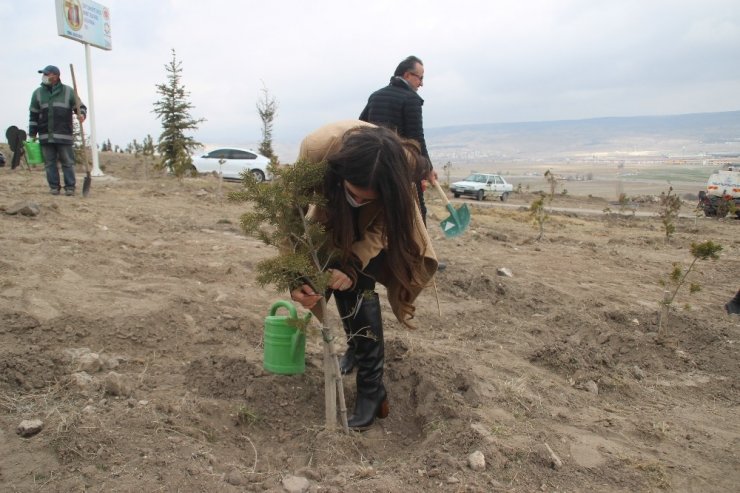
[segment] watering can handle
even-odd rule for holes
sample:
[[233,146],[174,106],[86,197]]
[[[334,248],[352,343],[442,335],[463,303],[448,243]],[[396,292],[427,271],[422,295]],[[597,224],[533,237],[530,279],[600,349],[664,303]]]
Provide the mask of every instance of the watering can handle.
[[279,308],[286,308],[289,312],[290,318],[296,318],[297,314],[295,306],[290,302],[282,300],[276,302],[271,306],[269,314],[270,316],[274,316],[276,312]]
[[440,185],[438,181],[434,180],[433,185],[445,202],[446,206],[447,205],[451,204],[446,194]]

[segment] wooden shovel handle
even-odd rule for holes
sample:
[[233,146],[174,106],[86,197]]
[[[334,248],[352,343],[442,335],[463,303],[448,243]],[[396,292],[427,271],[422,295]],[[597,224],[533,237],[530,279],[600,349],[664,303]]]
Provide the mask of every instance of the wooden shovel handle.
[[446,205],[450,204],[450,202],[445,192],[440,185],[438,181],[434,180],[433,185],[436,189],[445,202]]
[[[70,64],[70,70],[73,83],[73,87],[75,98],[75,103],[78,121],[80,118],[80,100],[77,88],[76,80],[73,66],[74,65]],[[83,124],[84,123],[80,122],[80,132],[82,144],[82,158],[86,174],[89,168],[88,163],[86,149],[85,133],[84,132]]]

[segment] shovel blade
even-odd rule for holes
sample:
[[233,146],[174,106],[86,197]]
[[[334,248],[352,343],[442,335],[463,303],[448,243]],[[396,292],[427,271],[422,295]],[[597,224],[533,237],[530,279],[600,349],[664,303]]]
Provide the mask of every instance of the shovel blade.
[[91,175],[88,173],[85,177],[83,182],[82,193],[83,197],[85,197],[89,196],[91,184]]
[[459,209],[455,209],[452,204],[448,204],[447,208],[450,213],[449,217],[440,222],[441,229],[447,238],[456,237],[463,233],[468,227],[470,220],[470,212],[466,204],[463,204]]

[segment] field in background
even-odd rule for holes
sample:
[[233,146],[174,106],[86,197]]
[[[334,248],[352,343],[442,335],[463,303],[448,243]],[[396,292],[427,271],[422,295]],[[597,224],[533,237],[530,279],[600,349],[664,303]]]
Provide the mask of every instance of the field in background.
[[[672,186],[675,192],[682,196],[691,194],[695,196],[705,188],[707,178],[718,167],[702,166],[655,165],[629,165],[621,168],[615,165],[552,163],[502,163],[492,165],[461,167],[453,167],[450,176],[450,181],[461,180],[472,171],[502,174],[516,188],[520,182],[523,188],[529,187],[530,191],[549,190],[544,174],[549,169],[559,178],[558,191],[567,190],[568,194],[586,196],[591,195],[611,200],[617,199],[621,190],[629,196],[644,195],[658,195]],[[447,180],[444,170],[437,168],[438,175],[443,183]]]

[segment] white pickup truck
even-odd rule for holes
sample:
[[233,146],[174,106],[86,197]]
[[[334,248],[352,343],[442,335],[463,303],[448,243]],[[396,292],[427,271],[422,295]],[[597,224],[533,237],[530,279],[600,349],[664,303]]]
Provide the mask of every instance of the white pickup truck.
[[725,169],[717,171],[711,174],[707,182],[706,192],[703,190],[699,192],[699,206],[704,212],[705,216],[714,216],[725,217],[728,213],[733,210],[740,219],[740,166],[736,165],[729,165]]
[[494,174],[477,173],[473,173],[462,181],[451,183],[450,190],[455,198],[459,198],[462,195],[471,195],[480,201],[487,197],[501,198],[499,199],[504,202],[513,191],[513,185],[508,183],[502,176]]

